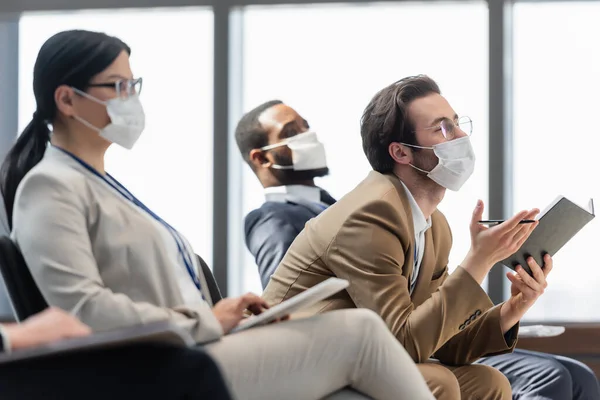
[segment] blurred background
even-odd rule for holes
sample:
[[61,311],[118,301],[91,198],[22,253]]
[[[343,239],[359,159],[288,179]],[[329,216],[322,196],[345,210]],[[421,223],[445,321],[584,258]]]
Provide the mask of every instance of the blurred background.
[[[325,144],[331,174],[318,183],[338,198],[353,188],[370,171],[360,143],[359,122],[362,111],[376,91],[406,75],[427,74],[436,80],[458,114],[470,116],[474,123],[473,143],[477,156],[476,172],[459,193],[449,192],[441,206],[454,232],[451,265],[458,265],[470,247],[468,223],[477,199],[484,199],[489,218],[504,218],[523,208],[544,207],[561,194],[584,206],[591,196],[600,200],[600,137],[596,114],[600,89],[599,1],[401,1],[195,0],[1,0],[0,5],[0,156],[4,155],[36,108],[31,86],[33,66],[41,44],[56,32],[77,28],[102,31],[119,37],[131,46],[133,73],[144,78],[143,102],[147,113],[147,129],[131,153],[114,147],[109,151],[108,169],[149,206],[189,238],[197,252],[211,265],[223,292],[232,295],[261,290],[256,267],[243,242],[243,217],[265,200],[259,182],[242,161],[232,136],[240,115],[266,100],[281,99],[305,117]],[[592,222],[556,256],[549,289],[527,316],[528,323],[567,324],[568,349],[562,350],[560,342],[547,344],[550,350],[593,361],[595,347],[587,338],[597,337],[600,314],[600,263],[594,251],[600,237],[600,224]],[[496,265],[485,285],[493,300],[500,303],[510,290],[502,268]],[[5,320],[13,317],[7,298],[0,292],[0,312]]]

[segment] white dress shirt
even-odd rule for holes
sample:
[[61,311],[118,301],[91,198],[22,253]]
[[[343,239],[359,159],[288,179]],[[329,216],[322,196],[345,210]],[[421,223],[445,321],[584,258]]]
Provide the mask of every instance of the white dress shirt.
[[264,189],[266,201],[279,202],[285,202],[287,195],[295,196],[309,202],[321,204],[325,206],[329,206],[321,202],[321,190],[318,186],[296,185],[284,185],[286,186],[269,187]]
[[422,211],[411,193],[404,183],[401,181],[407,195],[411,209],[413,221],[415,240],[415,248],[414,267],[413,272],[410,278],[410,291],[411,295],[415,286],[418,276],[425,249],[425,233],[431,226],[431,218],[426,219]]

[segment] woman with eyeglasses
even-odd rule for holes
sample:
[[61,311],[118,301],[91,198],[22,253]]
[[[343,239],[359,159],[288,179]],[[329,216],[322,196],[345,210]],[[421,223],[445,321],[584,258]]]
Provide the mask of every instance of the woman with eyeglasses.
[[104,155],[109,146],[114,143],[128,149],[132,148],[144,129],[145,115],[139,97],[142,81],[133,77],[129,62],[130,48],[117,38],[89,31],[66,31],[53,36],[41,48],[34,70],[34,90],[37,108],[32,120],[11,150],[2,168],[1,186],[14,239],[21,250],[35,280],[48,303],[73,313],[94,330],[101,331],[166,319],[186,329],[217,362],[235,398],[252,399],[319,399],[348,386],[375,399],[432,399],[431,394],[415,365],[378,317],[368,310],[343,310],[316,317],[283,322],[228,335],[243,318],[246,309],[258,314],[269,306],[260,297],[251,294],[222,300],[212,306],[205,281],[189,243],[179,232],[147,207],[105,170]]

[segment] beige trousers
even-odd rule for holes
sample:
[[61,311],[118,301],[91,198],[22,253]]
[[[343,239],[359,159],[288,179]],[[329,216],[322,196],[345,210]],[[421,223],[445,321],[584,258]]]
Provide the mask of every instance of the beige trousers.
[[425,378],[428,385],[437,400],[512,400],[512,395],[511,387],[507,378],[499,371],[489,366],[485,365],[446,366],[435,361],[417,365],[419,369]]
[[430,400],[434,398],[414,362],[390,332],[382,320],[374,312],[364,309],[350,309],[330,312],[309,318],[278,323],[226,336],[221,341],[204,346],[218,363],[235,399],[244,400],[317,400],[335,393],[335,399],[350,398],[337,391],[343,388],[350,387],[374,400]]

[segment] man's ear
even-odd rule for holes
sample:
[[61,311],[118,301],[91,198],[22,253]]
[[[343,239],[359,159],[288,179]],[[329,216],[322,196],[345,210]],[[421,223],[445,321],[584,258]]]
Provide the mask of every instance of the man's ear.
[[397,142],[393,142],[389,145],[388,150],[389,154],[396,163],[406,165],[410,164],[412,161],[412,149],[409,147],[401,144]]
[[57,108],[59,112],[68,117],[73,117],[76,112],[73,106],[75,93],[72,88],[66,85],[61,85],[55,90],[54,97],[55,103]]
[[255,170],[259,168],[270,168],[273,163],[266,157],[266,152],[262,150],[258,149],[252,149],[249,154],[249,159]]

